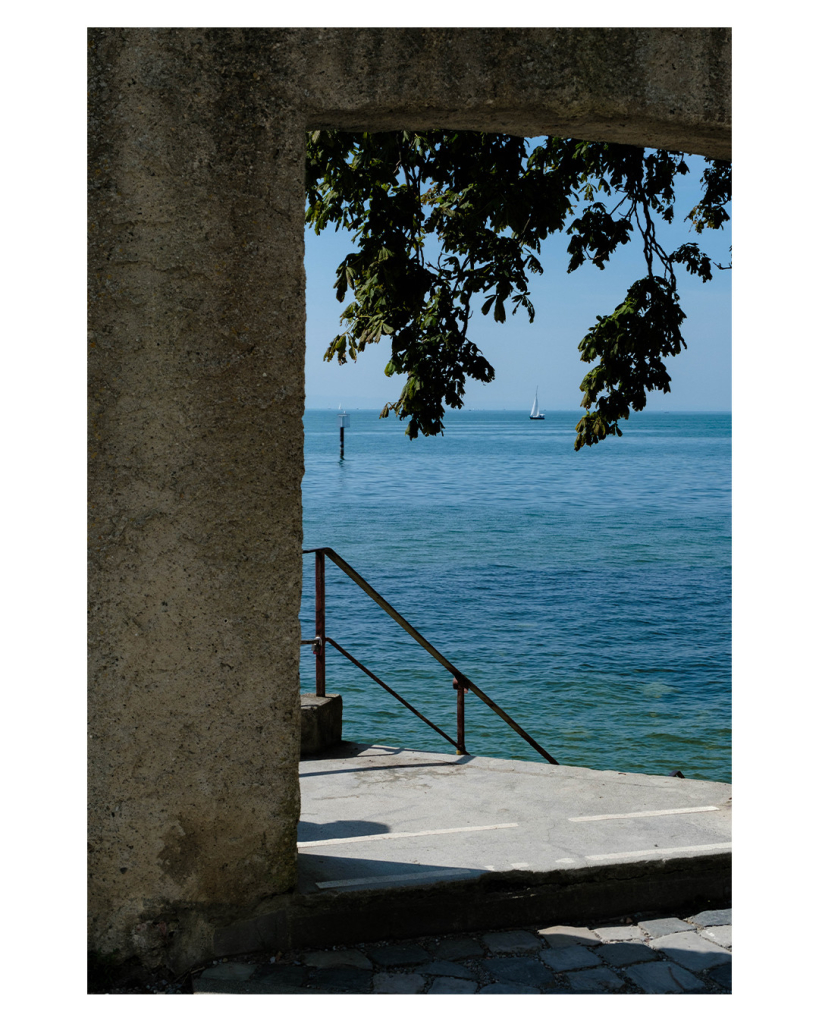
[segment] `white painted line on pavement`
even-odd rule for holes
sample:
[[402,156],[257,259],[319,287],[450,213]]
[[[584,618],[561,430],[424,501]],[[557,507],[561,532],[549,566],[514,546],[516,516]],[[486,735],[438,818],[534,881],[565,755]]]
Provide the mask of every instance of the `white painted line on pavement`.
[[720,843],[660,849],[656,848],[645,850],[590,855],[586,855],[586,860],[609,860],[654,855],[665,855],[688,852],[701,852],[713,850],[728,849],[732,848],[732,842]]
[[715,811],[720,809],[716,806],[702,806],[698,807],[689,807],[658,810],[627,812],[627,813],[607,814],[569,818],[569,822],[579,822],[603,820],[647,817],[689,813],[695,813]]
[[363,884],[380,883],[396,881],[406,881],[420,879],[428,880],[432,878],[448,878],[455,875],[471,874],[475,869],[462,868],[460,869],[453,869],[390,875],[383,875],[319,882],[315,883],[318,888],[342,887]]
[[518,823],[504,823],[491,825],[459,827],[446,829],[428,830],[413,832],[391,832],[359,836],[299,842],[296,844],[299,849],[310,847],[374,841],[448,834],[512,828],[518,827]]

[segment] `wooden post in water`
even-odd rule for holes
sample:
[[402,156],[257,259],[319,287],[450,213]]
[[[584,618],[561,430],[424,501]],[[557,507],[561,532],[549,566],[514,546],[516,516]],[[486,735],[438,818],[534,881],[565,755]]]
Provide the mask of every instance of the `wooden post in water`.
[[338,415],[338,420],[340,432],[340,459],[343,460],[344,456],[344,433],[345,427],[349,427],[349,415],[344,412],[340,412]]

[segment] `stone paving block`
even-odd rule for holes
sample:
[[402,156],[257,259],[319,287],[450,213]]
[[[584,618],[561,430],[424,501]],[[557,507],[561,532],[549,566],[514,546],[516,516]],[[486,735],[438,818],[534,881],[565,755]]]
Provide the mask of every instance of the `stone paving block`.
[[665,953],[669,957],[689,970],[700,971],[731,961],[731,953],[704,938],[696,932],[675,933],[651,941],[650,946]]
[[716,943],[725,948],[730,949],[732,945],[732,925],[720,925],[718,926],[704,928],[700,934],[708,940]]
[[589,970],[566,973],[566,979],[573,991],[581,993],[601,993],[615,991],[623,987],[625,983],[620,977],[606,967],[600,967]]
[[457,937],[445,938],[431,947],[435,956],[441,959],[452,960],[463,959],[471,957],[482,957],[484,953],[483,947],[472,937]]
[[587,967],[599,966],[601,962],[599,958],[585,946],[577,945],[545,950],[540,955],[542,960],[555,971],[566,971],[580,969]]
[[422,965],[417,969],[425,975],[445,976],[461,978],[471,980],[475,979],[475,972],[460,964],[452,962],[439,960],[431,963]]
[[644,944],[635,942],[617,942],[603,945],[597,948],[596,952],[609,964],[616,967],[657,959],[657,953]]
[[629,926],[609,926],[596,928],[595,932],[603,942],[621,941],[644,941],[645,937],[645,933],[636,925]]
[[476,992],[478,983],[457,978],[440,977],[435,979],[429,991],[429,994],[472,994]]
[[241,990],[243,993],[264,995],[273,994],[279,995],[288,994],[319,994],[305,986],[298,986],[285,983],[282,979],[267,976],[265,977],[254,977],[244,984]]
[[193,994],[311,994],[310,990],[295,986],[269,982],[266,978],[256,979],[252,978],[246,981],[203,979],[201,977],[192,979]]
[[343,949],[339,950],[315,951],[303,955],[303,962],[308,965],[321,968],[332,967],[354,967],[362,969],[371,969],[372,965],[369,959],[360,951],[356,949]]
[[318,969],[313,977],[311,983],[316,989],[338,991],[354,993],[367,993],[371,991],[373,976],[372,972],[355,968],[337,967]]
[[715,968],[709,972],[708,977],[726,990],[731,991],[732,985],[732,963],[726,963]]
[[510,953],[527,952],[541,949],[542,945],[538,937],[530,932],[521,930],[488,933],[482,936],[483,941],[492,952],[501,953]]
[[702,990],[706,987],[702,981],[678,965],[665,962],[658,962],[637,965],[631,968],[626,972],[629,978],[645,993],[652,994],[679,993]]
[[365,947],[365,953],[373,962],[383,966],[397,966],[414,965],[428,961],[433,958],[419,945],[410,943],[402,943],[380,947]]
[[288,964],[265,964],[257,967],[253,976],[254,983],[262,980],[270,991],[275,991],[287,989],[304,987],[308,982],[311,971],[307,966]]
[[480,989],[479,994],[499,994],[503,995],[514,994],[540,994],[539,990],[530,986],[499,982],[490,984]]
[[483,966],[488,972],[501,981],[518,984],[538,986],[547,986],[555,984],[555,979],[551,971],[538,959],[530,957],[506,957],[502,958],[489,958],[483,962]]
[[418,994],[422,992],[425,984],[425,979],[417,974],[397,974],[385,972],[373,975],[373,992],[377,994]]
[[538,933],[548,944],[550,948],[559,948],[572,945],[598,945],[600,940],[589,928],[568,926],[553,926],[548,928],[539,929]]
[[695,926],[678,918],[651,918],[639,921],[640,926],[652,939],[675,933],[695,930]]
[[215,965],[206,969],[201,973],[200,977],[205,980],[212,981],[244,981],[250,978],[256,969],[256,964],[250,964],[229,962]]
[[732,908],[718,910],[710,910],[702,912],[689,919],[699,928],[732,924]]

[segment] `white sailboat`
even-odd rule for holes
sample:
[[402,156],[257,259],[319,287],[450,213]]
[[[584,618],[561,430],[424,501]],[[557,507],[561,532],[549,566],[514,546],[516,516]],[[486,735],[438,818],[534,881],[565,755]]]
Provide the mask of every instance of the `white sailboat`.
[[537,387],[536,389],[536,393],[530,415],[530,420],[544,420],[544,414],[539,411],[537,392]]

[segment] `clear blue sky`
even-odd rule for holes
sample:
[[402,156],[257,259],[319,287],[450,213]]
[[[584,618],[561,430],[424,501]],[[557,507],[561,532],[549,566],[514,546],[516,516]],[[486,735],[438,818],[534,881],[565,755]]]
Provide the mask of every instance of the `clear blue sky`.
[[[589,365],[580,362],[577,345],[596,318],[611,311],[624,297],[627,287],[646,272],[639,242],[632,242],[601,272],[587,263],[569,276],[565,236],[548,239],[541,256],[544,274],[531,280],[532,299],[537,313],[532,325],[522,310],[502,324],[476,313],[470,336],[496,370],[495,380],[488,385],[468,381],[464,407],[478,409],[529,408],[537,384],[541,409],[579,410],[579,384]],[[390,355],[388,339],[366,349],[356,363],[325,363],[321,357],[338,330],[342,305],[336,301],[333,284],[337,265],[354,246],[350,235],[328,231],[317,237],[311,229],[306,232],[307,316],[306,408],[376,409],[399,396],[403,378],[387,378],[383,371]],[[650,393],[646,409],[676,411],[714,411],[731,409],[731,272],[714,271],[714,279],[706,285],[680,269],[677,281],[684,311],[683,335],[689,348],[668,362],[673,387],[670,394]],[[697,241],[716,262],[730,264],[731,222],[722,230],[697,236],[683,217],[697,201],[704,160],[691,156],[687,161],[691,170],[678,187],[675,224],[658,224],[657,234],[667,251],[688,240]]]

